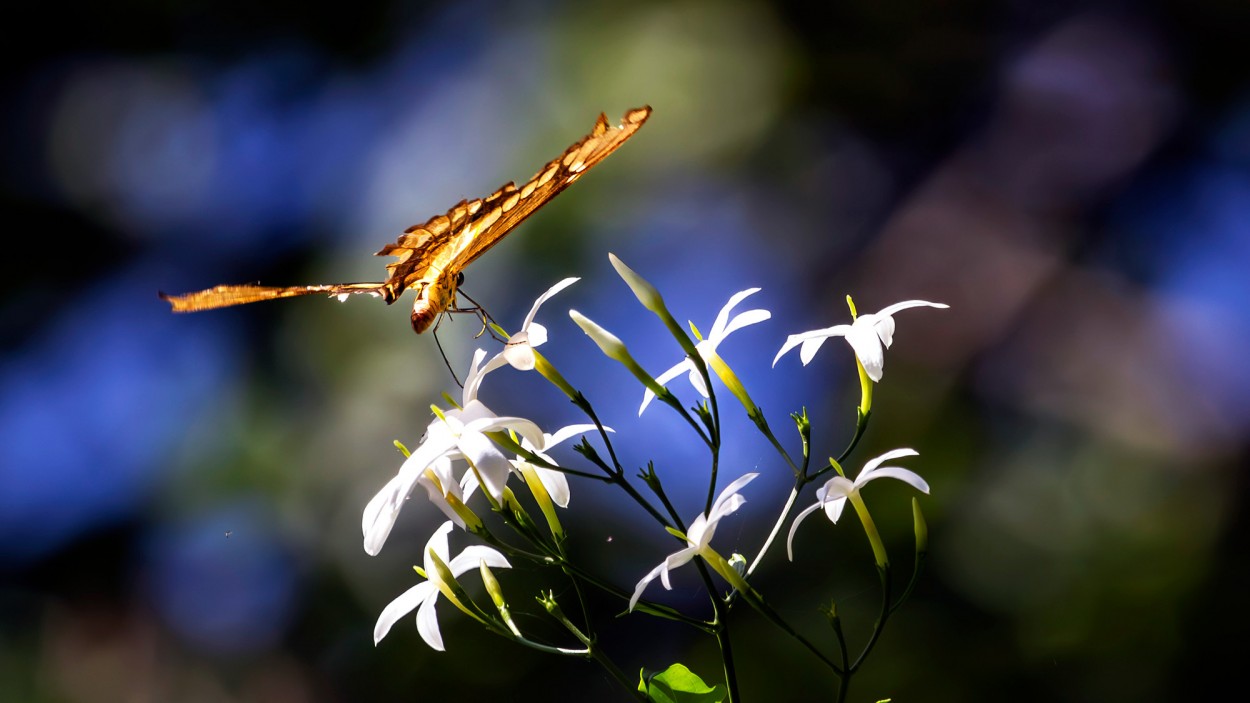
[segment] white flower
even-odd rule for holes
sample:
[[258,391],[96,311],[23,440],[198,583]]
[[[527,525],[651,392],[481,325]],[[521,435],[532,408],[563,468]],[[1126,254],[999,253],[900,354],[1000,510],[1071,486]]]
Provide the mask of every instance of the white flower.
[[533,321],[542,304],[556,294],[581,279],[573,277],[564,279],[553,286],[536,299],[520,330],[509,337],[503,350],[488,362],[482,372],[484,374],[507,363],[522,371],[534,370],[536,363],[533,348],[544,344],[547,339],[547,332],[544,326]]
[[[734,307],[747,297],[762,289],[751,288],[736,293],[719,312],[707,337],[696,344],[696,349],[705,362],[709,364],[716,355],[719,344],[731,333],[741,328],[767,320],[771,317],[771,313],[763,309],[755,309],[740,313],[730,319],[730,314]],[[684,372],[688,372],[689,381],[698,393],[706,398],[710,394],[693,361],[688,357],[655,378],[658,385],[664,385]],[[639,410],[639,416],[656,396],[649,388],[644,394],[644,398]]]
[[702,556],[706,559],[719,557],[711,552],[710,543],[720,520],[738,509],[746,501],[738,492],[759,474],[749,473],[731,483],[719,494],[708,513],[699,515],[691,524],[686,532],[688,546],[672,554],[640,580],[630,601],[628,608],[632,611],[648,584],[659,576],[665,589],[671,590],[669,571],[687,563],[696,556]]
[[773,366],[788,351],[801,343],[800,358],[806,366],[827,338],[842,335],[851,346],[872,381],[879,382],[882,376],[884,359],[882,343],[886,349],[891,346],[895,325],[892,315],[904,309],[922,306],[948,309],[948,305],[917,300],[912,300],[893,304],[876,313],[859,315],[851,325],[841,325],[790,335],[774,359]]
[[424,570],[427,581],[418,584],[402,594],[384,608],[375,626],[374,635],[375,645],[385,636],[396,622],[414,609],[418,609],[416,620],[418,631],[425,642],[433,649],[443,651],[444,647],[434,607],[440,593],[440,572],[431,555],[431,551],[442,560],[455,577],[484,563],[493,568],[511,568],[505,556],[495,549],[482,545],[469,546],[454,558],[449,558],[448,534],[453,528],[453,522],[447,521],[436,530],[427,543],[424,552]]
[[[362,519],[365,551],[374,556],[380,551],[409,495],[418,483],[425,479],[427,490],[435,483],[441,487],[444,499],[436,502],[443,511],[463,527],[463,520],[455,515],[445,498],[449,494],[461,499],[475,487],[478,475],[488,492],[498,501],[502,499],[502,492],[513,464],[487,436],[488,432],[514,430],[538,449],[544,448],[544,435],[536,424],[524,418],[497,416],[475,397],[484,372],[479,367],[485,352],[478,350],[465,384],[463,408],[450,410],[429,424],[423,442],[403,464],[398,473],[366,506]],[[464,459],[476,469],[473,479],[465,478],[458,495],[452,490],[456,484],[450,472],[450,461]]]
[[[563,509],[569,504],[570,494],[567,478],[564,472],[529,463],[519,456],[512,462],[515,469],[519,470],[523,465],[533,469],[554,503]],[[597,426],[593,424],[576,424],[564,427],[551,434],[544,434],[544,448],[550,448],[576,435],[597,430]],[[551,464],[556,463],[552,458],[535,448],[528,440],[523,438],[520,445]],[[612,428],[604,427],[605,431],[612,432]]]
[[787,552],[791,560],[793,559],[792,546],[793,537],[800,523],[819,508],[823,508],[830,521],[836,524],[844,508],[848,498],[858,495],[862,487],[876,478],[887,477],[898,479],[927,494],[930,487],[924,479],[912,471],[898,467],[880,467],[883,462],[901,457],[919,455],[915,450],[904,448],[887,452],[867,462],[854,481],[841,476],[834,476],[816,491],[816,503],[802,511],[794,520],[787,539]]

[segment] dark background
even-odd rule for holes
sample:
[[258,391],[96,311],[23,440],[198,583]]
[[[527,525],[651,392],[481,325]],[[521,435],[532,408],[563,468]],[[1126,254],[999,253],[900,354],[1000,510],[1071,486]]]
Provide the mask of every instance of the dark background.
[[[596,404],[632,468],[654,459],[684,515],[701,510],[707,457],[664,407],[635,416],[642,389],[591,345],[564,314],[572,306],[617,332],[655,374],[681,355],[608,267],[609,250],[661,287],[676,315],[706,330],[725,299],[748,286],[774,319],[739,332],[721,348],[790,448],[788,413],[805,404],[813,418],[815,457],[837,454],[849,436],[858,394],[849,348],[833,339],[807,368],[794,355],[768,366],[787,334],[847,321],[846,294],[866,313],[912,297],[950,303],[951,309],[902,311],[868,434],[847,469],[896,446],[920,451],[904,464],[929,480],[930,567],[851,691],[856,701],[1131,701],[1193,699],[1238,676],[1247,624],[1243,466],[1250,409],[1250,90],[1250,4],[1214,0],[1181,3],[903,2],[788,3],[464,3],[128,2],[10,7],[2,82],[4,274],[10,292],[0,303],[0,700],[17,701],[623,700],[595,666],[538,654],[490,636],[444,602],[439,607],[448,653],[429,651],[407,618],[375,649],[370,632],[380,608],[413,583],[423,541],[441,517],[417,497],[379,558],[360,550],[360,509],[400,465],[391,440],[416,446],[442,391],[456,391],[431,337],[410,333],[406,303],[304,299],[177,317],[155,296],[228,282],[319,283],[379,279],[384,261],[369,255],[409,225],[533,171],[589,128],[595,116],[649,103],[656,112],[636,138],[468,270],[467,292],[513,329],[538,294],[565,275],[584,278],[545,307],[549,356]],[[757,585],[813,641],[832,643],[819,608],[836,599],[853,641],[862,642],[879,596],[864,534],[852,518],[805,523],[793,565],[774,551]],[[675,547],[634,508],[603,488],[575,481],[567,522],[578,554],[625,590]],[[721,551],[756,549],[788,491],[787,470],[722,391],[729,436],[721,484],[754,469],[747,505],[716,533]],[[746,700],[828,700],[831,677],[746,608],[731,620]],[[715,681],[715,646],[687,629],[641,616],[614,620],[620,602],[601,600],[600,640],[628,673],[681,660]],[[505,369],[489,379],[482,398],[500,414],[525,414],[549,430],[581,419],[543,382]],[[902,573],[910,561],[909,490],[884,480],[864,492]],[[559,635],[530,602],[541,587],[571,599],[566,585],[520,564],[503,581],[528,633]],[[463,374],[478,327],[464,316],[439,331],[448,359]],[[670,595],[654,584],[648,595],[703,613],[696,580],[681,570]]]

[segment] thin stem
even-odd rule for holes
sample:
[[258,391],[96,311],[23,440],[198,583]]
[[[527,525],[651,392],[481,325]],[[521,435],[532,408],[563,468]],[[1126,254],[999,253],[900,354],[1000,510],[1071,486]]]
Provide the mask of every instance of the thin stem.
[[762,411],[757,406],[754,413],[749,415],[750,418],[759,430],[760,430],[790,467],[796,476],[801,474],[801,469],[793,460],[787,451],[776,438],[763,415]]
[[826,656],[820,649],[791,627],[776,611],[772,609],[754,589],[749,588],[737,592],[768,620],[794,638],[820,660],[832,669],[836,674],[843,675],[846,666],[840,667]]
[[803,486],[805,482],[801,477],[792,490],[783,509],[764,543],[761,547],[755,558],[748,568],[746,574],[749,579],[759,565],[791,513]]
[[848,457],[857,445],[865,432],[869,419],[871,415],[871,411],[866,414],[857,409],[857,421],[854,436],[848,445],[837,459],[839,465]]
[[727,625],[720,621],[719,606],[716,606],[719,626],[716,631],[716,637],[722,660],[724,674],[727,690],[727,702],[732,703],[738,701],[740,697],[736,675],[736,670],[731,640]]
[[642,701],[647,701],[646,695],[636,689],[631,680],[595,643],[593,639],[585,634],[573,623],[567,618],[551,594],[547,594],[538,599],[552,617],[562,624],[568,631],[586,647],[584,656],[592,658],[598,663],[626,690],[631,692],[634,697]]
[[890,568],[888,564],[877,568],[882,587],[882,600],[881,611],[877,620],[874,624],[873,632],[863,650],[852,665],[848,671],[853,672],[860,667],[877,642],[892,610],[890,606]]

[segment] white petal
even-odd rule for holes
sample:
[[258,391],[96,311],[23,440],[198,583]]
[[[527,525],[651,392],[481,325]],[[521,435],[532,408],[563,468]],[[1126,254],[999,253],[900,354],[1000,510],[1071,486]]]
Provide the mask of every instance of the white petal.
[[398,620],[408,614],[431,596],[437,592],[437,588],[431,583],[427,581],[416,585],[406,591],[386,606],[380,615],[374,630],[374,637],[375,645],[384,637]]
[[841,476],[835,476],[827,481],[818,493],[822,503],[827,503],[839,500],[849,495],[856,490],[856,483]]
[[437,589],[433,596],[424,601],[419,607],[416,620],[418,631],[423,640],[432,648],[439,651],[445,651],[434,606],[437,601]]
[[887,461],[908,456],[917,456],[918,452],[913,449],[907,448],[901,448],[886,452],[866,462],[855,481],[858,485],[867,476],[874,472],[878,466]]
[[876,382],[880,381],[883,371],[883,351],[880,340],[872,326],[873,320],[867,316],[861,316],[846,334],[846,340],[851,345],[870,379]]
[[787,538],[787,554],[790,561],[793,561],[792,541],[799,525],[804,519],[821,507],[821,502],[818,501],[809,507],[805,509],[797,516],[793,522]]
[[708,388],[701,374],[694,368],[694,364],[690,363],[690,371],[688,375],[688,379],[694,390],[705,398],[711,397]]
[[662,563],[654,568],[638,582],[629,603],[629,610],[632,611],[649,583],[659,576],[666,564]]
[[[522,330],[530,329],[533,320],[541,305],[557,293],[581,279],[574,277],[564,279],[553,286],[536,299],[531,309],[526,317],[522,326]],[[537,346],[543,342],[535,342],[533,346]]]
[[715,337],[709,336],[710,339],[717,343],[733,332],[745,327],[765,321],[771,318],[771,314],[768,310],[760,309],[754,309],[742,313],[736,316],[732,319],[719,337]]
[[561,508],[567,508],[571,497],[569,485],[566,475],[559,471],[531,465],[543,486],[554,503]]
[[529,347],[537,347],[545,344],[548,338],[548,334],[546,328],[542,325],[537,323],[533,323],[525,330],[528,340]]
[[[572,437],[586,433],[597,432],[598,426],[591,424],[574,424],[561,428],[546,438],[546,449],[561,443]],[[608,432],[614,432],[613,428],[604,426],[604,430]]]
[[830,327],[790,335],[785,343],[774,359],[773,365],[786,352],[802,343],[804,347],[802,351],[804,365],[809,363],[816,350],[820,347],[824,340],[832,336],[844,336],[850,329],[850,325],[837,325]]
[[364,509],[362,518],[363,548],[370,556],[376,556],[380,551],[391,531],[411,487],[405,488],[407,482],[404,476],[395,476],[369,502]]
[[476,349],[470,365],[470,369],[466,377],[462,397],[462,406],[467,406],[476,399],[482,380],[487,373],[500,365],[494,363],[495,359],[491,359],[491,364],[487,364],[487,368],[481,368],[481,364],[486,352],[481,349]]
[[447,564],[454,576],[458,577],[470,570],[479,568],[481,563],[485,562],[488,567],[495,568],[511,568],[510,564],[503,554],[491,547],[484,545],[472,545],[467,547]]
[[728,334],[729,316],[731,311],[739,302],[760,290],[758,287],[744,290],[734,294],[719,312],[708,335],[708,339],[715,340],[719,340]]
[[788,336],[786,341],[775,356],[772,364],[774,367],[779,359],[788,351],[799,344],[803,341],[802,334],[796,334]]
[[[664,386],[675,378],[693,367],[692,363],[689,359],[685,359],[667,370],[655,378],[658,385]],[[648,388],[644,393],[644,397],[638,413],[639,417],[645,409],[656,397],[654,393]]]
[[825,483],[818,495],[827,517],[832,523],[836,524],[847,502],[846,497],[858,489],[856,484],[842,476],[836,476]]
[[429,553],[433,552],[446,563],[449,556],[449,548],[447,536],[453,528],[453,523],[449,520],[441,524],[434,532],[428,540],[423,551],[423,564],[428,578],[432,581],[438,580],[438,571]]
[[362,528],[365,552],[375,556],[383,546],[393,527],[400,511],[426,468],[438,462],[452,446],[453,438],[441,428],[445,427],[440,421],[438,429],[432,424],[425,441],[402,465],[398,473],[369,501],[362,515]]
[[695,547],[704,541],[704,534],[708,528],[708,516],[705,514],[700,514],[691,522],[686,531],[688,544]]
[[508,364],[520,371],[529,371],[534,369],[536,365],[536,358],[532,347],[529,343],[509,341],[506,344],[501,354]]
[[426,489],[429,500],[442,512],[459,527],[464,528],[465,524],[462,517],[455,512],[448,500],[448,496],[453,496],[462,502],[464,501],[464,492],[461,485],[457,483],[452,472],[452,464],[450,460],[445,458],[441,459],[426,470],[418,480],[418,484]]
[[886,349],[890,348],[895,328],[895,322],[892,316],[878,316],[872,327]]
[[948,308],[949,305],[919,300],[910,300],[890,305],[874,314],[879,317],[890,316],[904,309],[915,307],[926,306],[936,308]]
[[824,505],[825,512],[827,517],[832,523],[836,524],[847,502],[847,498],[837,498],[827,502]]
[[886,477],[894,478],[905,482],[920,491],[927,494],[929,493],[929,486],[925,480],[913,471],[898,467],[883,467],[868,475],[868,477],[857,480],[857,484],[861,486],[866,483],[877,478]]
[[810,339],[804,340],[800,349],[800,357],[801,361],[804,366],[808,365],[815,355],[815,354],[823,344],[827,337],[819,337]]
[[[545,446],[545,437],[540,427],[533,422],[525,418],[509,416],[496,416],[487,409],[484,414],[466,421],[461,432],[462,436],[466,434],[482,433],[506,430],[512,430],[526,439],[540,452]],[[479,408],[474,408],[474,415],[479,414]],[[469,413],[465,412],[460,418],[464,418]],[[479,400],[474,402],[480,405]]]
[[716,499],[708,516],[708,522],[713,528],[720,519],[735,511],[746,501],[738,492],[760,474],[753,472],[740,477],[724,488]]
[[669,575],[672,571],[689,562],[699,553],[699,549],[695,547],[686,547],[670,555],[665,559],[664,566],[661,572],[661,579],[663,584],[666,589],[671,590],[671,584]]
[[459,439],[458,446],[472,466],[476,468],[478,477],[484,485],[485,490],[497,501],[502,500],[502,492],[512,468],[511,463],[491,440],[483,434],[475,432],[467,432]]

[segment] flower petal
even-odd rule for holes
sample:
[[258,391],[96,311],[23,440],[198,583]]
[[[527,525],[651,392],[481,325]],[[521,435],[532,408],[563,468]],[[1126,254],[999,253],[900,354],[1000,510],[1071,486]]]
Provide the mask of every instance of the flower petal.
[[[546,449],[559,444],[574,436],[580,435],[589,432],[596,432],[599,427],[593,424],[584,423],[582,424],[575,424],[566,426],[556,431],[546,438]],[[604,430],[608,432],[614,432],[613,428],[604,426]]]
[[719,337],[708,337],[711,339],[719,341],[739,329],[771,319],[771,314],[768,310],[762,309],[753,309],[734,316]]
[[850,325],[836,325],[829,328],[814,330],[789,336],[786,342],[775,357],[773,362],[774,366],[782,355],[796,346],[802,345],[800,356],[803,364],[807,365],[827,338],[834,336],[844,336],[850,329]]
[[506,342],[503,350],[488,365],[488,369],[501,364],[496,362],[501,358],[514,368],[521,371],[529,371],[534,369],[536,365],[536,359],[531,342],[532,336],[528,333],[523,331],[515,334]]
[[430,554],[431,551],[446,563],[449,555],[449,548],[447,536],[453,528],[453,522],[449,520],[443,523],[436,529],[428,540],[423,551],[423,564],[428,578],[432,581],[438,580],[438,571]]
[[[525,319],[521,329],[524,330],[530,329],[533,320],[542,304],[559,292],[581,279],[574,277],[570,277],[562,280],[550,288],[536,299],[531,309]],[[539,345],[543,342],[533,342],[534,347]]]
[[438,651],[445,651],[434,605],[437,601],[437,590],[435,590],[434,595],[420,604],[417,615],[416,622],[418,631],[423,640],[432,648]]
[[398,473],[369,501],[362,515],[362,529],[365,551],[371,555],[376,555],[385,543],[407,499],[427,467],[435,464],[454,447],[454,438],[447,432],[445,423],[438,421],[431,424],[424,442],[402,465]]
[[910,448],[901,448],[886,452],[866,462],[860,472],[856,479],[856,484],[860,484],[884,462],[903,457],[910,456],[917,456],[918,452]]
[[666,557],[661,570],[661,582],[668,591],[672,589],[669,575],[672,571],[689,562],[699,553],[700,549],[692,546],[690,546],[673,553]]
[[737,292],[729,300],[722,308],[719,312],[708,334],[708,339],[714,340],[718,340],[722,339],[732,330],[728,329],[730,322],[729,316],[734,307],[743,300],[762,289],[756,287]]
[[503,554],[491,547],[484,545],[471,545],[446,564],[456,578],[470,570],[479,568],[480,564],[484,562],[491,568],[511,568],[510,564]]
[[845,336],[846,340],[852,347],[870,379],[875,382],[879,382],[882,376],[883,370],[884,354],[880,340],[873,326],[875,321],[871,316],[865,315],[857,319]]
[[838,498],[828,501],[824,505],[824,509],[827,517],[831,523],[836,524],[847,503],[847,498]]
[[896,326],[893,317],[889,316],[880,316],[878,315],[872,325],[873,330],[886,349],[891,348],[893,335]]
[[462,407],[466,407],[472,402],[476,400],[482,381],[486,374],[502,365],[502,362],[496,363],[498,355],[494,358],[484,367],[480,367],[486,353],[484,349],[476,349],[472,359],[469,371],[466,377],[462,395]]
[[628,610],[632,611],[649,583],[659,576],[665,567],[665,563],[661,563],[645,575],[638,583],[630,600]]
[[571,494],[567,477],[563,472],[531,464],[525,464],[531,467],[554,504],[562,508],[567,508],[571,498]]
[[464,528],[465,524],[463,519],[452,507],[448,499],[450,495],[463,503],[465,499],[465,493],[461,484],[457,483],[452,471],[452,463],[450,459],[442,457],[424,471],[418,481],[418,485],[424,487],[431,502],[459,527]]
[[497,501],[502,500],[502,493],[512,466],[511,462],[486,435],[476,432],[466,432],[459,438],[458,447],[472,467],[476,468],[476,472],[485,489]]
[[[686,371],[693,369],[693,363],[688,359],[684,359],[655,378],[656,382],[661,386],[665,385]],[[645,409],[656,397],[654,392],[648,388],[644,393],[644,397],[638,413],[639,417]]]
[[949,308],[947,304],[935,303],[919,300],[909,300],[890,305],[874,314],[878,317],[883,317],[890,316],[904,309],[915,307],[926,306],[936,308]]
[[787,554],[790,561],[793,561],[792,541],[799,525],[804,519],[821,507],[821,501],[818,501],[802,511],[794,520],[788,534],[787,541]]
[[375,625],[374,634],[375,645],[380,642],[398,620],[408,614],[432,596],[437,593],[437,586],[427,581],[413,586],[391,602],[384,608]]
[[894,478],[902,481],[910,485],[920,491],[926,494],[930,492],[929,486],[923,478],[914,472],[900,467],[882,467],[871,474],[866,478],[861,480],[857,480],[857,484],[861,486],[868,482],[877,478],[884,477]]

